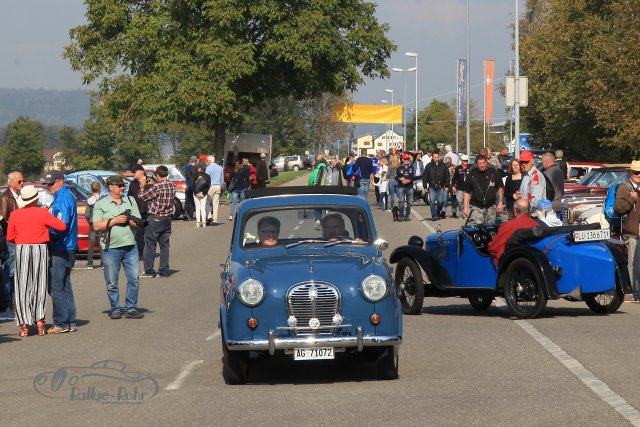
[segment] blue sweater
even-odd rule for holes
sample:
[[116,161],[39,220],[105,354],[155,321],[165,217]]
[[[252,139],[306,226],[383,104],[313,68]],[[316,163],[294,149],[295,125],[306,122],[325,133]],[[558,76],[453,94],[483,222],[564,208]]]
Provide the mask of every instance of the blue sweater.
[[63,221],[67,227],[65,231],[61,232],[51,229],[50,234],[51,240],[53,244],[52,249],[57,251],[74,250],[78,250],[78,234],[77,211],[77,207],[75,198],[70,191],[67,186],[63,186],[59,191],[54,194],[54,200],[50,208],[51,213],[57,218]]

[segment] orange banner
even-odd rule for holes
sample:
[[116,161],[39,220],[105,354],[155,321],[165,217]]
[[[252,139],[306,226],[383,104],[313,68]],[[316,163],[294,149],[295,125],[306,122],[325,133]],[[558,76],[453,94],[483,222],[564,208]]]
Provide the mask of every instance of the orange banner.
[[387,124],[402,124],[402,105],[392,106],[346,104],[337,104],[333,106],[333,122],[352,123]]
[[494,60],[484,60],[484,73],[485,95],[485,123],[489,124],[492,116],[493,98],[494,76]]

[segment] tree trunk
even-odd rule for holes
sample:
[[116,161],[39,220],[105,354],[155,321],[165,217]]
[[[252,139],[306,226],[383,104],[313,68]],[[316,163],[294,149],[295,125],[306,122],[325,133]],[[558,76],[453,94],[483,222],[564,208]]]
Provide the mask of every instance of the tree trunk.
[[225,133],[226,127],[222,124],[215,126],[215,135],[213,143],[213,152],[218,163],[222,162],[223,166],[225,161],[224,155]]

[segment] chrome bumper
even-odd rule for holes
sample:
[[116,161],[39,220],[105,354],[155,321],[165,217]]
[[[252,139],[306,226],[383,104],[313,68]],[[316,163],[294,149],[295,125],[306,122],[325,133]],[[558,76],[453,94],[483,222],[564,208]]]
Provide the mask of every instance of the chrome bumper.
[[274,355],[276,350],[288,350],[296,348],[308,348],[323,347],[346,348],[357,347],[358,351],[363,351],[364,347],[398,345],[402,343],[402,336],[364,336],[362,327],[356,327],[356,336],[314,336],[278,338],[274,330],[269,331],[268,340],[247,340],[235,341],[231,340],[226,343],[229,350],[252,351],[259,351],[268,350],[270,355]]

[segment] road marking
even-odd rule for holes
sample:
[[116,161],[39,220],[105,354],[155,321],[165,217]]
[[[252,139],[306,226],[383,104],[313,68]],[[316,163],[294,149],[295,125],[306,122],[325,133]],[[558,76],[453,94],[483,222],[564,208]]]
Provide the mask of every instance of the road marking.
[[219,336],[220,336],[220,330],[217,331],[213,333],[205,340],[210,341],[211,341],[215,339]]
[[179,374],[176,379],[165,388],[165,391],[174,390],[179,389],[184,381],[196,366],[203,363],[203,360],[196,360],[194,361],[186,362],[185,366],[184,366]]
[[423,226],[429,231],[429,234],[433,234],[437,231],[429,224],[426,221],[417,211],[414,207],[411,211],[412,215],[417,219],[418,219]]
[[[610,406],[634,426],[640,426],[640,412],[628,403],[623,397],[616,393],[604,382],[595,376],[592,372],[587,369],[576,359],[567,353],[549,338],[538,330],[526,320],[513,319],[515,323],[535,340],[576,377],[602,400]],[[506,304],[503,299],[495,299],[494,304],[498,307],[506,311]]]

